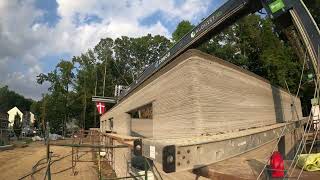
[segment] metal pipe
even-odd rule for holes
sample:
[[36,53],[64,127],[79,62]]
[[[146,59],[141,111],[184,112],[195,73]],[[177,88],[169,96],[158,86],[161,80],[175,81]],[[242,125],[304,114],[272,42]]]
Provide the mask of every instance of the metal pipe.
[[97,149],[99,149],[98,154],[98,166],[99,176],[99,180],[101,180],[102,176],[101,175],[101,161],[100,152],[100,148]]
[[44,180],[45,180],[48,175],[48,180],[51,180],[51,172],[50,171],[51,157],[49,153],[49,159],[48,159],[46,172],[44,178]]
[[148,167],[147,160],[148,159],[144,158],[144,162],[145,174],[145,180],[149,179],[148,178]]
[[49,136],[50,132],[49,122],[47,122],[47,132],[46,130],[47,134],[47,140],[46,138],[47,143],[46,141],[47,147],[47,161],[48,165],[47,169],[46,173],[47,171],[48,180],[51,180],[51,176],[50,165],[51,158],[50,149],[50,140]]
[[130,146],[126,145],[98,145],[82,144],[63,144],[55,143],[53,144],[49,144],[52,146],[60,146],[75,147],[81,147],[96,148],[127,148]]
[[113,180],[126,179],[131,178],[142,177],[146,175],[144,174],[141,175],[131,176],[120,177],[112,178],[105,178],[102,180]]
[[[18,179],[21,180],[27,178],[27,177],[36,173],[40,171],[46,167],[44,166],[45,167],[41,167],[41,168],[31,172],[32,173],[29,173]],[[59,158],[60,159],[53,160],[50,162],[50,166],[51,165],[56,162],[61,160],[71,155],[72,154],[68,154],[64,156]],[[57,157],[55,156],[50,156],[53,157]]]

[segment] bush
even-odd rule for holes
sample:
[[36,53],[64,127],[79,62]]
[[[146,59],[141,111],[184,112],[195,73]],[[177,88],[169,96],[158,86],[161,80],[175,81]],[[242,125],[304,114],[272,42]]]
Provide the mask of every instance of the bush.
[[18,113],[17,113],[14,118],[13,130],[17,138],[18,140],[22,131],[22,125],[21,118]]
[[30,144],[32,141],[33,143],[32,139],[29,138],[25,140],[26,144]]
[[2,139],[0,139],[0,146],[2,146],[6,145],[5,141]]

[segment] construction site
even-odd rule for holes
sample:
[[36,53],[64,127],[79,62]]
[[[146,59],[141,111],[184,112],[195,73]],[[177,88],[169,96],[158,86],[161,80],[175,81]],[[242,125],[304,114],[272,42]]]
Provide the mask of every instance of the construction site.
[[[93,180],[138,179],[163,180],[214,179],[218,180],[233,179],[245,180],[254,179],[320,179],[320,127],[319,92],[320,31],[303,2],[294,0],[229,0],[181,39],[158,60],[146,68],[140,76],[129,86],[116,86],[114,97],[93,96],[92,101],[96,103],[100,113],[102,104],[111,107],[99,117],[100,127],[83,129],[72,132],[69,138],[50,141],[50,123],[46,123],[44,140],[31,143],[28,147],[11,149],[0,151],[0,179],[72,179]],[[315,86],[313,99],[308,99],[311,109],[308,116],[303,116],[301,98],[288,88],[283,88],[273,85],[267,80],[251,72],[224,60],[195,49],[197,45],[231,25],[242,17],[259,11],[263,8],[280,30],[294,27],[298,39],[291,39],[303,58],[310,66],[314,73],[312,82]]]

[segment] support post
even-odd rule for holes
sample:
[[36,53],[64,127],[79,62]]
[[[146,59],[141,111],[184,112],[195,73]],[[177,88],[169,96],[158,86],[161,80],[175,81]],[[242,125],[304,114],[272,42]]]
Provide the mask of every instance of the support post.
[[50,144],[49,140],[50,142],[49,137],[50,131],[49,122],[47,122],[46,127],[46,137],[47,153],[47,161],[48,165],[47,170],[47,174],[48,180],[51,180],[51,176],[50,165]]
[[98,151],[98,166],[99,176],[99,180],[101,180],[101,161],[100,154],[101,150],[99,146]]
[[144,162],[145,176],[145,180],[149,179],[148,178],[148,167],[147,160],[148,159],[144,158]]

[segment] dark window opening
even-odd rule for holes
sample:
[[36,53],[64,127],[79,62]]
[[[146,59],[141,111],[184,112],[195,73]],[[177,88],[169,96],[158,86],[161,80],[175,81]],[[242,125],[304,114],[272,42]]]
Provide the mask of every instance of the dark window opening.
[[128,113],[131,115],[131,118],[138,119],[151,119],[153,118],[152,103],[151,103],[149,104],[148,104],[133,110]]
[[112,132],[113,128],[113,118],[109,118],[108,121],[109,119],[109,128]]

